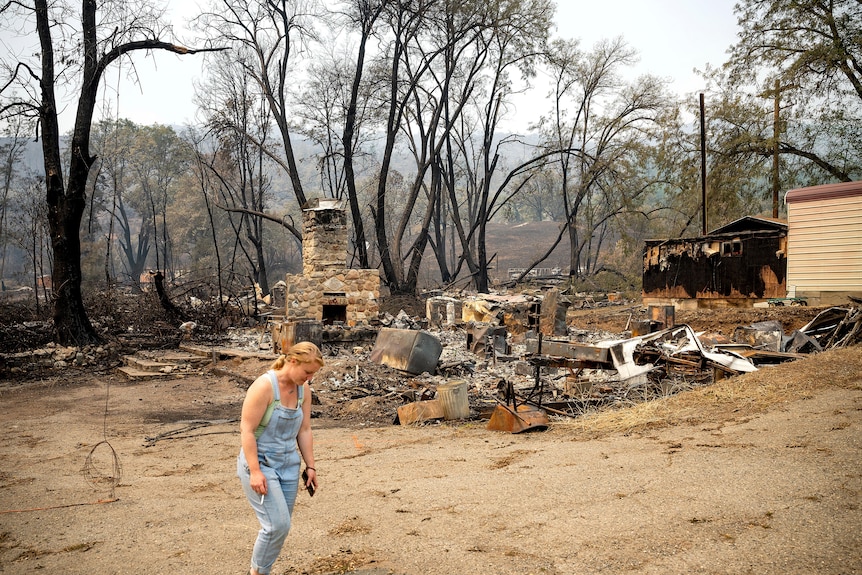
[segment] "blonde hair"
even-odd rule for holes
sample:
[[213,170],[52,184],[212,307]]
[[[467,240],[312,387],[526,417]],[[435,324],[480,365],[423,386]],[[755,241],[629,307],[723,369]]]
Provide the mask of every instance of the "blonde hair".
[[269,369],[277,370],[281,369],[285,364],[291,360],[296,360],[297,363],[315,363],[322,367],[324,362],[321,352],[315,344],[307,341],[303,341],[295,344],[288,349],[286,353],[279,356],[271,365]]

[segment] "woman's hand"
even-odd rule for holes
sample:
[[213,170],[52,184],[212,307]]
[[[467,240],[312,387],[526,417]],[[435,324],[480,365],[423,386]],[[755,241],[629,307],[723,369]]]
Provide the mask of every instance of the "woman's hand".
[[250,485],[254,492],[263,495],[267,494],[267,484],[266,479],[262,471],[259,470],[250,472]]
[[318,483],[317,479],[316,470],[314,467],[306,467],[307,479],[306,483],[305,483],[304,487],[308,488],[309,484],[313,487],[313,491],[316,491],[318,487]]

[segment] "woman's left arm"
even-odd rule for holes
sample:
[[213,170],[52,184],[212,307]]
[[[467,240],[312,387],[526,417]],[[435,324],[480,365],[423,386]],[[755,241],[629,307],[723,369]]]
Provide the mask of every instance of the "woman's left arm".
[[297,444],[307,469],[309,479],[316,490],[318,486],[315,465],[313,442],[313,435],[311,425],[311,406],[312,400],[310,387],[308,383],[302,383],[305,387],[304,392],[304,400],[302,404],[303,416],[302,423],[297,436]]

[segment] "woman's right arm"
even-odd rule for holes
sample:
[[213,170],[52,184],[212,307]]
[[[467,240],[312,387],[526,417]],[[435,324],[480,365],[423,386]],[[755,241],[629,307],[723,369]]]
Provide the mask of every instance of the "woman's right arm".
[[272,389],[267,375],[258,378],[249,388],[243,403],[240,422],[241,444],[250,472],[250,483],[252,488],[256,493],[265,494],[267,489],[265,478],[260,470],[255,432],[263,417],[268,405],[272,400]]

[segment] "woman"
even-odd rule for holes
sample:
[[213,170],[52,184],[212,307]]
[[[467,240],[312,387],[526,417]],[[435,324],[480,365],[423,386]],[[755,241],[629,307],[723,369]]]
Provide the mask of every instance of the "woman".
[[300,456],[305,461],[307,473],[306,488],[314,489],[318,486],[314,460],[312,432],[310,423],[311,395],[308,383],[324,363],[319,349],[311,342],[299,342],[273,363],[269,371],[255,380],[249,388],[243,403],[240,426],[241,438],[241,450],[238,458],[237,469],[244,491],[260,522],[261,527],[254,546],[251,562],[250,575],[265,575],[269,573],[280,552],[291,525],[291,518],[300,479]]

